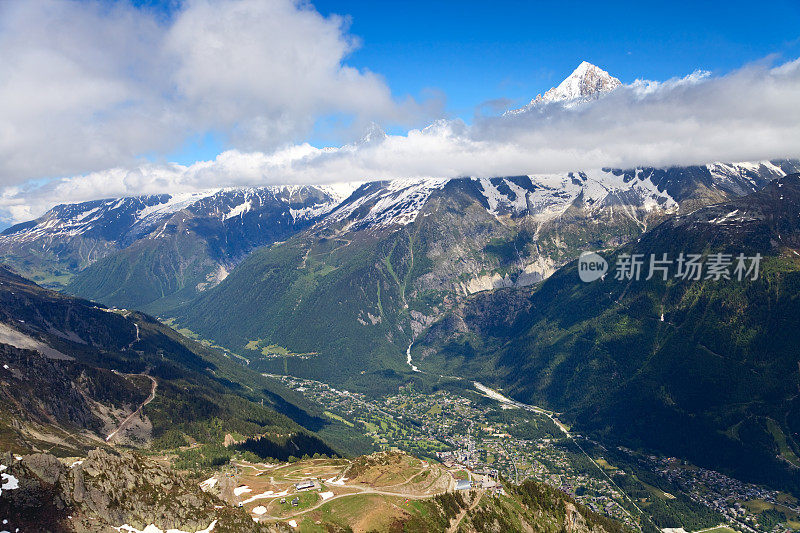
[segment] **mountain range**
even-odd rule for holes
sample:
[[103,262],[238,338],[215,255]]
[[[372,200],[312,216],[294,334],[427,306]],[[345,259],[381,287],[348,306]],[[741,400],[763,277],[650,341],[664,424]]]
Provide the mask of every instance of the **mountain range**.
[[195,193],[154,195],[94,201],[56,206],[37,220],[7,228],[0,236],[1,260],[13,266],[16,271],[43,285],[56,288],[74,285],[74,292],[97,299],[113,300],[117,305],[143,309],[160,299],[175,302],[186,301],[203,289],[217,283],[254,248],[282,240],[308,226],[332,209],[352,191],[352,185],[332,186],[296,186],[209,190]]
[[[800,272],[800,160],[712,163],[694,166],[579,169],[570,172],[497,177],[424,178],[331,185],[242,188],[109,199],[56,206],[37,219],[7,228],[0,237],[0,307],[0,352],[7,364],[0,372],[0,436],[16,451],[55,449],[61,454],[80,454],[112,437],[130,446],[172,447],[267,438],[277,459],[304,453],[344,454],[370,451],[370,444],[350,424],[338,422],[269,375],[288,374],[367,394],[383,394],[405,386],[469,388],[478,379],[518,401],[552,410],[576,432],[609,445],[656,451],[740,478],[800,494],[800,381],[796,342]],[[759,275],[745,279],[617,278],[612,269],[625,257],[679,257],[683,252],[705,258],[761,255]],[[512,114],[546,105],[578,106],[616,90],[620,81],[585,61],[561,84]],[[591,284],[580,280],[578,257],[587,250],[599,254],[612,270]]]
[[[409,343],[459,301],[484,290],[534,285],[585,250],[611,248],[629,242],[668,217],[758,188],[786,171],[773,162],[665,169],[605,170],[573,173],[560,176],[525,176],[513,178],[433,180],[366,184],[316,225],[279,244],[257,250],[241,263],[222,284],[206,291],[188,305],[167,312],[190,330],[247,356],[259,369],[330,380],[353,387],[365,381],[395,386],[407,369],[405,353]],[[278,357],[264,347],[278,345],[295,354],[315,354]],[[380,379],[364,380],[359,376],[378,372]],[[794,162],[779,163],[790,171]]]
[[[307,229],[328,227],[350,218],[349,229],[400,227],[412,223],[430,196],[452,180],[432,179],[327,186],[273,187],[211,191],[190,194],[131,197],[56,206],[36,220],[12,226],[0,234],[0,260],[36,282],[119,307],[128,307],[161,313],[180,306],[221,281],[251,250],[285,240]],[[684,210],[751,191],[797,167],[796,161],[777,161],[663,169],[601,170],[550,175],[461,180],[490,215],[522,220],[527,215],[539,226],[551,226],[570,217],[616,218],[609,223],[619,227],[619,243],[682,206]],[[541,266],[520,265],[520,269],[540,280],[560,264],[560,255],[544,257]],[[477,276],[471,282],[480,286],[488,281]],[[489,284],[506,283],[493,279]],[[359,213],[369,205],[369,213]]]
[[[797,492],[800,444],[800,383],[796,339],[800,310],[797,296],[800,282],[800,173],[775,180],[756,193],[668,219],[632,242],[603,254],[612,270],[602,279],[588,284],[580,280],[577,261],[571,262],[532,291],[499,291],[479,295],[458,306],[430,328],[411,352],[418,367],[445,375],[466,374],[502,387],[515,398],[565,412],[562,417],[607,442],[653,449],[750,480]],[[660,271],[648,281],[646,268],[639,280],[615,276],[614,266],[624,255],[677,259],[681,253],[700,253],[708,260],[716,254],[763,256],[756,278],[735,276],[733,260],[726,277],[715,278],[704,271],[698,280],[677,278],[676,264],[665,281]]]

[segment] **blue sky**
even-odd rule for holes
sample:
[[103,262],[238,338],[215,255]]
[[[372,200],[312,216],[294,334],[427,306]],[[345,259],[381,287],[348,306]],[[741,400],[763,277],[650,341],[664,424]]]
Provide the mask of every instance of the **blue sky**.
[[[800,57],[800,4],[797,0],[762,2],[733,1],[723,2],[541,2],[421,1],[389,2],[353,0],[318,0],[311,4],[323,15],[335,14],[348,17],[350,33],[360,40],[360,47],[346,59],[346,64],[378,73],[385,78],[395,97],[411,96],[420,99],[436,95],[445,98],[445,114],[470,121],[476,112],[491,113],[500,105],[519,106],[558,83],[583,60],[596,64],[627,83],[639,78],[662,80],[691,73],[695,68],[721,74],[774,54],[781,60]],[[182,163],[215,156],[224,146],[224,137],[211,134],[188,140],[171,158]],[[341,141],[327,123],[324,131],[316,131],[309,140],[318,146]],[[144,2],[167,13],[174,3]]]
[[507,98],[522,103],[562,81],[583,59],[598,65],[627,83],[637,78],[661,80],[687,74],[697,68],[721,73],[774,53],[796,58],[800,49],[800,1],[773,2],[679,2],[544,2],[412,1],[400,3],[346,0],[313,2],[322,14],[348,14],[351,18],[351,32],[362,39],[362,46],[347,61],[360,68],[369,68],[385,76],[391,88],[399,94],[421,95],[426,88],[436,88],[446,94],[449,112],[469,118],[478,103],[498,98]]

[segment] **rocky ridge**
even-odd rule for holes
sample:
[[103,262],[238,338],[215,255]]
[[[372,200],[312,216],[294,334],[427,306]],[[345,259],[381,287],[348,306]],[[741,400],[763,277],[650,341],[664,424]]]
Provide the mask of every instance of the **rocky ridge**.
[[124,526],[144,531],[151,524],[161,530],[174,529],[191,532],[200,531],[265,531],[243,512],[225,505],[215,497],[200,490],[196,484],[167,467],[133,453],[95,449],[83,460],[77,460],[68,465],[51,454],[38,454],[16,457],[6,454],[0,460],[18,480],[19,488],[0,494],[0,517],[9,522],[3,528],[22,531],[72,531],[82,533],[106,532],[113,529],[125,531]]

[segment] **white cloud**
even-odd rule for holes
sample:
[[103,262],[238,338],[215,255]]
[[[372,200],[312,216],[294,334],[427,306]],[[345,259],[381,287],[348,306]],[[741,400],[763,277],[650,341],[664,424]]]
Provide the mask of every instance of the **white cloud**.
[[216,2],[195,0],[183,11],[166,35],[164,52],[177,67],[172,78],[178,89],[177,96],[195,104],[190,109],[193,119],[232,132],[234,144],[241,148],[263,148],[308,133],[317,117],[333,111],[355,116],[361,128],[368,120],[379,119],[407,123],[423,111],[412,102],[395,103],[385,82],[374,73],[360,71],[342,64],[342,60],[354,49],[356,42],[346,32],[346,21],[336,16],[326,19],[309,6],[285,0]]
[[0,186],[18,184],[30,179],[85,173],[118,165],[132,166],[142,154],[165,154],[179,147],[190,136],[209,131],[220,132],[239,148],[269,150],[304,139],[319,118],[331,114],[349,117],[357,129],[374,120],[411,126],[436,107],[433,101],[421,106],[410,100],[396,103],[384,81],[378,75],[349,67],[343,62],[357,43],[348,35],[346,21],[336,16],[325,18],[308,5],[290,0],[188,0],[168,21],[123,2],[52,0],[8,0],[0,3],[0,142]]
[[407,135],[380,135],[373,131],[360,142],[337,148],[318,149],[304,143],[269,153],[226,151],[213,160],[185,167],[178,165],[145,165],[128,170],[120,168],[62,179],[30,188],[9,188],[0,198],[0,208],[17,221],[39,213],[56,202],[124,195],[192,190],[220,186],[296,183],[318,183],[408,177],[494,176],[568,171],[606,166],[620,167],[698,164],[715,161],[741,161],[800,156],[800,59],[772,68],[762,65],[749,66],[719,78],[698,71],[684,78],[656,82],[636,81],[599,99],[566,109],[557,104],[545,105],[520,114],[478,119],[470,126],[459,120],[439,120],[423,130],[410,130]]

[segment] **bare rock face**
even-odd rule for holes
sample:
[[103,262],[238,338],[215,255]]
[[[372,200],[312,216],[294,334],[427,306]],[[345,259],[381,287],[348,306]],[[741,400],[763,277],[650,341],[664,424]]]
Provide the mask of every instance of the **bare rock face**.
[[74,470],[74,479],[73,498],[75,502],[79,504],[83,502],[86,494],[86,488],[84,478],[83,468],[82,465],[77,465]]
[[72,509],[69,498],[64,497],[60,488],[67,485],[67,473],[65,467],[53,456],[42,454],[35,454],[27,457],[30,461],[18,459],[10,454],[0,456],[0,464],[6,467],[3,473],[14,476],[17,481],[17,488],[13,490],[3,490],[0,496],[0,516],[9,523],[3,525],[3,530],[14,531],[26,531],[59,532],[71,529],[64,526]]
[[65,480],[64,465],[55,457],[48,454],[32,454],[25,458],[24,463],[40,480],[49,485],[54,485]]
[[218,531],[259,531],[260,527],[241,510],[225,506],[215,496],[201,492],[198,485],[165,466],[130,452],[115,453],[107,450],[96,449],[91,451],[86,459],[69,467],[50,454],[33,454],[19,460],[9,455],[0,458],[7,471],[13,473],[19,484],[18,489],[0,494],[0,515],[9,520],[8,526],[21,531],[60,531],[97,532],[127,524],[139,529],[145,529],[150,523],[164,530],[173,528],[188,531],[205,529],[216,519]]
[[230,433],[227,433],[224,438],[224,440],[223,444],[226,448],[239,443]]
[[566,501],[564,503],[565,509],[564,524],[564,530],[568,533],[606,533],[606,530],[601,526],[597,524],[589,524],[585,518],[573,503]]
[[568,502],[565,502],[565,510],[564,527],[566,531],[570,533],[588,531],[586,521],[574,505]]

